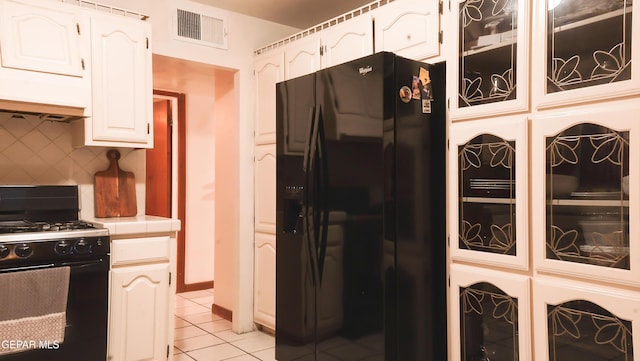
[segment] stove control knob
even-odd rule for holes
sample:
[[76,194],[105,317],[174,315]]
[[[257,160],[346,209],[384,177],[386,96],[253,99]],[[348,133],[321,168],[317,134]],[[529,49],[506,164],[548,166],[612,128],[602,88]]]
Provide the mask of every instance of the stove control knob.
[[0,244],[0,259],[5,258],[10,255],[10,250],[7,246]]
[[17,245],[14,249],[15,255],[21,258],[26,258],[32,255],[33,251],[29,245],[22,243],[24,244]]
[[70,253],[72,249],[72,244],[66,240],[62,240],[56,244],[54,249],[57,254],[62,255],[66,255]]
[[91,243],[84,239],[81,239],[76,242],[74,247],[77,253],[80,254],[86,254],[91,253]]

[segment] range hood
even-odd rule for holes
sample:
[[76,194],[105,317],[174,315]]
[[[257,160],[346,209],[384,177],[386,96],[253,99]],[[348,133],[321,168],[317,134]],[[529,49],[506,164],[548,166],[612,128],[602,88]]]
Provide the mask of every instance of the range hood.
[[70,122],[74,120],[87,118],[88,117],[85,113],[85,108],[77,107],[62,106],[46,104],[22,102],[18,102],[5,100],[0,100],[0,119],[16,118],[17,119],[32,119],[36,117],[43,120],[62,122]]

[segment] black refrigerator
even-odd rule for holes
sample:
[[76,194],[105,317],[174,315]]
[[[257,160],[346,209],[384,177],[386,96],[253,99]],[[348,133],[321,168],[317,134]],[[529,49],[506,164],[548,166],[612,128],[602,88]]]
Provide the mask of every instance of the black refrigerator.
[[353,360],[442,361],[447,359],[446,295],[445,176],[446,130],[445,101],[445,63],[430,65],[382,52],[277,84],[276,295],[276,360]]

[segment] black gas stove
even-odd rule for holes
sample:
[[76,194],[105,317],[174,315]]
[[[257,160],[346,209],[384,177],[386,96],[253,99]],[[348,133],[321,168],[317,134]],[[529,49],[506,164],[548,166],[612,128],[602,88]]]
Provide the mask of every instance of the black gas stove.
[[[15,311],[0,313],[0,331],[9,324],[14,325],[30,324],[43,318],[58,317],[63,312],[62,321],[53,325],[44,321],[36,327],[24,327],[18,342],[7,342],[0,344],[0,360],[5,361],[71,361],[106,360],[109,269],[110,271],[109,234],[106,229],[97,228],[92,224],[79,219],[79,199],[77,186],[0,186],[0,290],[10,289],[16,293],[0,292],[0,303]],[[41,314],[36,311],[43,307],[38,298],[19,296],[43,289],[51,291],[64,290],[66,301],[56,313]],[[66,280],[59,280],[61,275],[67,274]],[[46,330],[45,335],[34,330]],[[31,302],[39,306],[31,307]]]
[[109,245],[108,230],[97,228],[92,224],[78,219],[79,201],[77,186],[0,186],[0,269],[22,265],[30,266],[37,262],[76,259],[83,259],[89,257],[103,256],[109,253]]

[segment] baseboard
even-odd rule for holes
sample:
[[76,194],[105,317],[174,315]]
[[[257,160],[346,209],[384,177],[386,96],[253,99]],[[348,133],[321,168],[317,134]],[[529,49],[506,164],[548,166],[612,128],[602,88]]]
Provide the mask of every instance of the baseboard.
[[232,321],[232,311],[218,305],[214,304],[212,304],[212,308],[211,309],[213,314],[215,314],[229,321]]
[[194,291],[209,289],[213,288],[214,286],[214,281],[209,281],[207,282],[202,282],[196,283],[186,284],[178,290],[177,289],[177,293],[189,292]]

